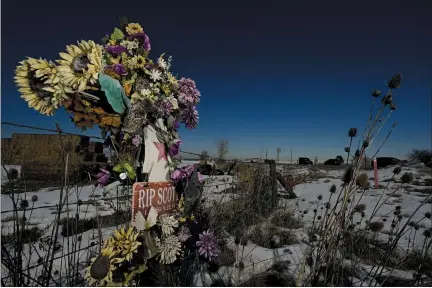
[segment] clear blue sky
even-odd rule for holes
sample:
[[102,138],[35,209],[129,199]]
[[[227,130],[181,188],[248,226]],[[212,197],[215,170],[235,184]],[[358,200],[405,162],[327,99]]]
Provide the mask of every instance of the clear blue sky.
[[[348,143],[347,132],[350,127],[358,127],[362,133],[372,99],[371,89],[386,90],[385,82],[396,72],[404,72],[403,86],[393,94],[397,109],[389,124],[397,122],[396,130],[380,155],[403,156],[413,148],[431,148],[432,36],[431,0],[401,1],[206,1],[69,1],[3,1],[2,6],[2,78],[1,120],[54,129],[54,119],[58,120],[65,131],[78,132],[62,110],[53,117],[42,116],[27,107],[14,87],[13,72],[16,65],[26,56],[56,59],[65,46],[82,39],[98,41],[118,23],[118,16],[125,15],[132,21],[142,23],[152,42],[153,58],[166,51],[172,55],[174,73],[195,79],[203,98],[199,105],[200,125],[195,131],[181,130],[185,151],[199,152],[205,148],[213,155],[218,139],[225,138],[230,141],[230,156],[244,157],[259,156],[262,147],[268,148],[270,156],[274,156],[276,147],[282,147],[281,159],[290,158],[290,147],[295,158],[300,156],[326,158],[340,154]],[[26,133],[31,131],[2,125],[2,137],[8,137],[15,132]],[[86,133],[98,135],[97,129]],[[383,131],[383,136],[389,130],[387,126]]]

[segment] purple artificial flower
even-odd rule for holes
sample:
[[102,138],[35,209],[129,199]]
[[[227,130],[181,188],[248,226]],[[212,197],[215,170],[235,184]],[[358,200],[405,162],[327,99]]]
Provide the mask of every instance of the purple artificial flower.
[[190,105],[191,104],[196,105],[200,100],[201,93],[197,90],[194,80],[187,78],[182,77],[178,82],[178,99],[181,103]]
[[135,135],[132,139],[132,144],[137,147],[141,144],[142,144],[142,137],[139,135]]
[[180,241],[181,242],[185,242],[192,236],[190,231],[188,227],[186,226],[182,226],[179,231],[177,235]]
[[125,52],[129,54],[129,53],[126,47],[120,45],[108,46],[109,45],[105,46],[105,50],[112,55],[115,56],[121,55],[124,51]]
[[169,100],[165,99],[163,100],[157,101],[155,104],[157,111],[162,117],[166,117],[173,112],[173,108],[174,108],[172,104]]
[[176,183],[177,182],[178,182],[185,177],[186,177],[186,176],[182,170],[181,169],[177,169],[173,171],[170,176],[171,180]]
[[177,132],[179,128],[181,123],[179,122],[181,121],[175,120],[173,125],[173,129],[176,133]]
[[188,166],[184,166],[173,171],[171,175],[171,179],[175,182],[177,182],[185,178],[186,178],[190,177],[194,170],[194,165],[186,165]]
[[185,124],[187,129],[194,129],[197,127],[199,118],[198,113],[195,106],[188,106],[182,113],[182,119]]
[[180,139],[176,139],[178,140],[175,140],[173,144],[170,146],[169,151],[169,155],[173,157],[178,155],[180,151],[180,144],[182,144],[182,141]]
[[128,73],[122,64],[112,64],[114,65],[110,65],[109,68],[110,69],[116,73],[117,74],[123,76],[128,74]]
[[215,261],[219,255],[220,251],[219,247],[218,246],[216,238],[213,232],[209,230],[205,231],[203,231],[199,236],[199,241],[196,242],[196,244],[199,248],[198,253],[206,258],[211,261]]
[[102,169],[99,170],[102,171],[98,173],[96,177],[97,177],[97,185],[95,186],[98,186],[102,187],[107,185],[109,181],[111,174],[108,170]]
[[129,34],[129,39],[135,39],[137,38],[141,40],[142,41],[144,50],[149,51],[151,50],[151,45],[150,40],[148,36],[148,35],[143,32],[139,32],[141,33],[137,33],[130,35]]
[[201,182],[205,180],[203,175],[199,172],[197,172],[198,176],[197,174],[198,178],[198,181]]

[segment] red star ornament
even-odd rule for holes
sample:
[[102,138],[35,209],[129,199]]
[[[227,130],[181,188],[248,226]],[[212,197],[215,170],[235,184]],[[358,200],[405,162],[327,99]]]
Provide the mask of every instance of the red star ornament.
[[157,148],[159,152],[158,157],[158,161],[159,163],[160,159],[165,159],[167,162],[167,159],[165,145],[161,143],[153,142]]

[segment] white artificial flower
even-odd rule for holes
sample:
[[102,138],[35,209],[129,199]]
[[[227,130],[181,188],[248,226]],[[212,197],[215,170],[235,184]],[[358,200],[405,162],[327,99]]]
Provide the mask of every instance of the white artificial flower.
[[172,95],[167,98],[168,100],[171,104],[174,110],[179,109],[178,102],[176,98],[175,99]]
[[159,215],[159,225],[161,226],[163,235],[167,236],[172,234],[174,232],[174,228],[178,227],[178,220],[176,219],[172,216],[165,215],[161,215],[160,217]]
[[162,54],[160,58],[159,56],[158,63],[159,67],[160,67],[165,70],[167,69],[168,63],[164,60],[166,59],[162,58]]
[[119,176],[121,180],[125,180],[127,178],[127,174],[124,172],[122,172]]
[[152,91],[149,89],[145,88],[145,89],[140,90],[140,94],[143,96],[147,96],[151,95]]
[[120,45],[127,48],[128,50],[137,49],[138,47],[138,43],[134,41],[129,41],[125,40],[121,42]]
[[177,257],[177,256],[181,254],[181,243],[178,238],[178,237],[174,235],[170,235],[170,236],[165,237],[162,242],[160,238],[155,238],[155,242],[158,249],[159,249],[160,255],[160,262],[163,264],[171,264],[176,261]]
[[156,82],[157,81],[162,79],[162,74],[159,70],[153,69],[152,69],[150,73],[150,77],[152,80]]

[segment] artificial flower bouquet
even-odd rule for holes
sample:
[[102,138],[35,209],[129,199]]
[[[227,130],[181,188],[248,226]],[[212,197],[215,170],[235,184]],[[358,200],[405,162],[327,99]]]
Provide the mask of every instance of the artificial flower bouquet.
[[152,206],[146,218],[138,211],[132,224],[129,228],[122,228],[114,232],[113,236],[106,240],[100,254],[91,260],[91,265],[86,268],[85,279],[92,286],[129,286],[133,284],[140,285],[141,280],[148,284],[153,281],[154,275],[143,274],[152,266],[158,265],[174,267],[175,275],[179,275],[185,259],[196,259],[194,265],[188,265],[196,267],[197,262],[202,265],[206,263],[210,264],[216,262],[220,253],[220,241],[210,228],[204,213],[200,210],[196,210],[192,213],[185,213],[184,195],[182,195],[177,208],[172,215],[159,215],[157,210]]
[[[183,122],[188,129],[195,129],[198,123],[198,113],[196,106],[200,100],[200,93],[192,79],[176,77],[170,69],[172,58],[162,54],[154,61],[148,57],[151,50],[150,39],[138,23],[129,23],[123,18],[121,27],[114,28],[113,32],[102,39],[102,44],[97,44],[93,41],[80,41],[75,45],[66,45],[66,51],[60,53],[60,59],[56,63],[43,59],[28,58],[22,61],[15,71],[15,81],[22,98],[27,102],[29,106],[44,115],[53,115],[56,110],[62,107],[71,114],[71,120],[82,129],[98,126],[101,130],[103,136],[107,138],[106,144],[116,148],[116,152],[131,155],[135,158],[143,157],[142,152],[143,139],[142,128],[148,125],[154,125],[161,120],[167,129],[158,129],[158,140],[165,145],[170,156],[178,155],[181,141],[177,131]],[[133,159],[129,164],[134,166],[137,159]],[[137,175],[127,173],[129,177]]]
[[[68,45],[56,63],[43,59],[28,58],[22,61],[15,71],[15,81],[22,98],[34,109],[43,115],[51,115],[62,107],[71,115],[71,119],[76,126],[82,129],[98,126],[105,140],[105,144],[115,151],[114,167],[102,169],[98,175],[97,185],[104,186],[113,181],[113,174],[117,174],[122,181],[136,182],[145,181],[137,175],[145,158],[145,127],[154,126],[159,147],[169,156],[167,163],[170,168],[171,181],[183,189],[177,193],[182,193],[178,206],[171,214],[162,214],[153,206],[145,216],[138,211],[130,226],[115,231],[113,235],[103,243],[100,253],[93,260],[84,273],[88,284],[102,286],[125,286],[142,281],[152,263],[177,267],[187,258],[210,263],[216,261],[220,251],[217,238],[211,230],[201,209],[191,203],[200,203],[201,192],[195,182],[202,181],[200,173],[193,174],[196,169],[192,166],[176,169],[175,156],[179,155],[181,141],[177,131],[182,123],[189,129],[195,129],[198,123],[198,112],[196,108],[201,96],[192,79],[176,77],[171,70],[172,58],[162,54],[154,61],[148,57],[151,50],[150,39],[138,23],[129,23],[123,17],[121,25],[103,38],[101,45],[91,41],[80,41],[75,45]],[[192,175],[198,179],[191,180]]]

